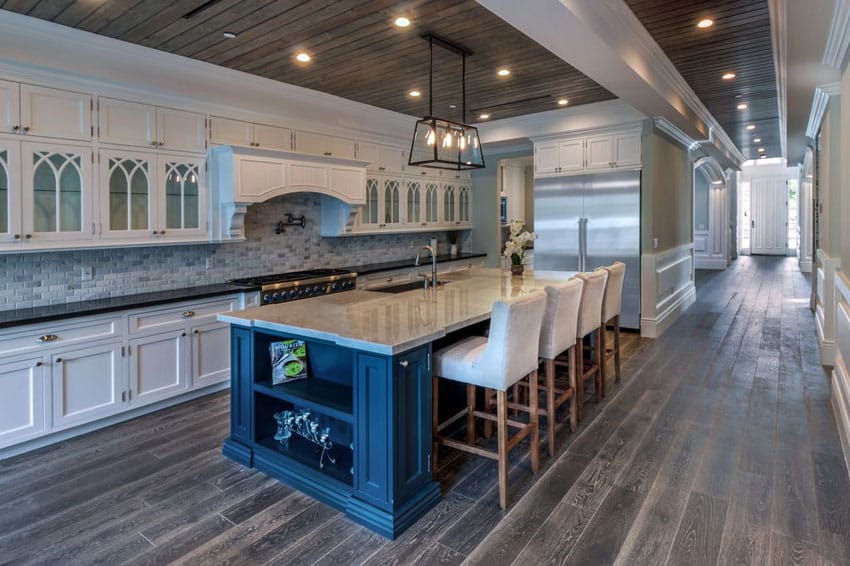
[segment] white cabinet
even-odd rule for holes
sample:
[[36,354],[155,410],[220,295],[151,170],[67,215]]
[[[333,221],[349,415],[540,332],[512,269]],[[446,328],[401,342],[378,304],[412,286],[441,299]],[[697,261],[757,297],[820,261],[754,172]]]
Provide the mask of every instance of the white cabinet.
[[623,131],[601,131],[597,134],[591,133],[559,139],[548,139],[535,142],[534,155],[535,177],[541,177],[624,168],[633,168],[640,167],[642,162],[641,151],[641,131],[631,128]]
[[40,436],[46,429],[44,405],[44,366],[43,359],[39,356],[0,363],[0,448]]
[[603,169],[636,166],[641,165],[641,144],[640,131],[619,134],[588,137],[586,142],[587,152],[587,159],[586,168],[591,169]]
[[20,130],[20,87],[19,83],[8,81],[0,81],[0,133],[18,133]]
[[553,174],[571,171],[581,170],[583,166],[584,154],[584,142],[582,138],[562,141],[542,142],[535,144],[534,158],[535,162],[535,172]]
[[606,135],[604,136],[587,137],[586,142],[586,169],[611,168],[613,155],[613,137]]
[[205,160],[200,157],[195,158],[178,155],[170,155],[158,154],[157,159],[157,181],[155,194],[157,198],[157,220],[154,226],[157,230],[159,239],[174,241],[181,240],[192,241],[203,241],[207,239],[207,185],[205,177]]
[[210,120],[210,142],[219,145],[237,145],[280,150],[291,150],[292,131],[285,128],[213,116]]
[[405,160],[405,151],[400,148],[378,144],[362,142],[358,142],[356,146],[356,159],[368,162],[367,169],[373,171],[387,174],[402,175],[404,168]]
[[194,326],[191,331],[191,350],[192,354],[191,367],[191,387],[196,388],[226,381],[230,378],[230,326],[221,322]]
[[613,137],[613,158],[614,166],[621,167],[640,166],[642,162],[641,147],[641,132],[632,132],[630,133],[618,134]]
[[130,341],[128,347],[129,373],[129,388],[127,392],[127,400],[133,406],[138,406],[168,398],[187,389],[188,385],[188,372],[187,333],[183,328],[175,331],[148,336]]
[[102,97],[98,101],[99,114],[98,119],[99,140],[104,143],[151,147],[174,151],[184,151],[202,154],[206,148],[206,119],[204,114]]
[[351,139],[303,131],[296,131],[294,134],[294,149],[298,152],[320,155],[352,159],[356,158],[356,143]]
[[50,367],[52,382],[53,431],[111,415],[121,410],[122,406],[121,391],[124,382],[120,342],[56,352],[51,356]]
[[89,94],[24,84],[22,84],[20,90],[20,133],[30,136],[39,136],[59,138],[71,140],[90,140],[92,136],[92,100]]
[[12,243],[19,243],[23,237],[22,226],[20,167],[20,143],[15,140],[0,137],[0,247]]
[[425,220],[424,199],[424,187],[425,183],[423,179],[415,178],[408,178],[403,180],[404,190],[402,198],[404,214],[403,222],[407,225],[413,227],[423,227],[428,225]]

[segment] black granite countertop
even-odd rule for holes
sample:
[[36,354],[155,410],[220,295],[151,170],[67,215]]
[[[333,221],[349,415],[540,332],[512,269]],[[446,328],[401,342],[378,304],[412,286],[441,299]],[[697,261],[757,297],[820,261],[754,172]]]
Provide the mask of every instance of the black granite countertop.
[[[410,267],[414,267],[415,258],[409,258],[411,259],[369,264],[357,266],[350,266],[340,267],[343,269],[355,272],[359,275],[366,275],[379,272]],[[457,261],[474,258],[486,257],[487,253],[461,253],[456,256],[450,256],[449,254],[437,255],[437,263],[453,261]],[[425,254],[422,259],[422,265],[426,265],[430,264],[430,258]]]
[[251,287],[237,286],[225,283],[138,294],[37,307],[25,309],[0,311],[0,329],[36,323],[50,322],[82,316],[88,316],[135,308],[141,308],[189,300],[200,299],[248,291],[259,290],[259,287]]

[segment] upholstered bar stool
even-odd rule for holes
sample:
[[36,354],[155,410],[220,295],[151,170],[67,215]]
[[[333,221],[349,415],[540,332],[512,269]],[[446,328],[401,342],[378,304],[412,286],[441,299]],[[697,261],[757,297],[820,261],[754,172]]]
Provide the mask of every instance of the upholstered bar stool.
[[[618,384],[621,378],[620,363],[620,318],[625,271],[626,265],[621,262],[616,262],[609,266],[597,268],[597,270],[605,270],[608,274],[602,310],[602,320],[601,349],[604,354],[604,361],[602,369],[603,381],[607,379],[607,362],[613,356],[615,372],[615,380]],[[610,324],[613,334],[613,348],[607,349],[607,329]]]
[[[577,382],[577,407],[579,420],[583,417],[584,394],[584,383],[589,377],[594,377],[596,400],[600,401],[605,394],[602,376],[603,356],[601,348],[602,316],[602,307],[608,274],[606,270],[601,270],[588,273],[580,273],[575,276],[584,282],[580,306],[577,329],[576,348],[579,359],[578,364],[579,371]],[[593,333],[595,340],[595,345],[592,351],[593,359],[585,360],[583,352],[583,339]]]
[[[470,337],[436,352],[433,356],[433,432],[432,468],[436,474],[438,446],[442,444],[498,461],[498,473],[500,504],[503,509],[508,505],[508,452],[526,437],[531,435],[531,467],[535,473],[539,468],[539,445],[537,384],[538,346],[546,299],[544,292],[537,292],[519,298],[495,302],[492,312],[489,337]],[[467,384],[467,407],[443,422],[438,422],[439,379],[447,379]],[[508,418],[507,390],[526,376],[530,376],[529,423],[519,422]],[[497,422],[497,448],[495,452],[476,445],[475,417]],[[489,412],[475,410],[475,386],[496,390],[496,416]],[[468,417],[466,443],[443,436],[441,431],[464,416]],[[520,429],[516,435],[509,437],[509,427]]]
[[[573,278],[563,284],[544,287],[547,299],[540,339],[539,356],[543,361],[544,371],[544,382],[540,389],[546,396],[545,409],[538,410],[540,414],[546,416],[547,422],[548,447],[550,456],[555,456],[555,435],[556,409],[572,398],[570,406],[570,429],[575,432],[577,424],[576,389],[576,351],[578,318],[583,288],[583,279]],[[556,387],[556,365],[568,365],[568,386]],[[558,360],[565,354],[567,359],[566,364]]]

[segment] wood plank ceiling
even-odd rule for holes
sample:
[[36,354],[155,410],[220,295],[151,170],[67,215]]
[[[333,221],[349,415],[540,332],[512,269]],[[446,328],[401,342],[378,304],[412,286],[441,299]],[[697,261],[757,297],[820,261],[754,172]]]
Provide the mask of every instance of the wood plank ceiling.
[[[424,32],[436,33],[475,52],[467,60],[467,120],[476,123],[483,112],[497,119],[559,108],[558,99],[568,98],[568,107],[615,98],[612,94],[472,0],[176,0],[0,0],[0,7],[72,27],[328,93],[418,117],[428,113],[428,43],[420,37]],[[460,57],[435,46],[434,113],[441,117],[460,119]],[[413,22],[406,29],[392,25],[397,16],[406,16]],[[313,60],[306,65],[293,58],[301,50],[310,54]],[[498,77],[497,70],[504,67],[512,70],[509,78]],[[418,99],[407,95],[414,88],[423,94]],[[223,32],[236,33],[236,39],[224,38]]]
[[[756,159],[761,155],[781,157],[776,79],[773,61],[768,4],[768,0],[625,0],[629,6],[698,96],[747,158]],[[705,18],[715,21],[711,27],[701,29],[695,24]],[[735,73],[735,78],[725,81],[721,75],[730,72]],[[738,104],[746,104],[747,108],[739,109]],[[748,130],[747,125],[754,125],[756,129]],[[766,149],[760,154],[758,148]]]

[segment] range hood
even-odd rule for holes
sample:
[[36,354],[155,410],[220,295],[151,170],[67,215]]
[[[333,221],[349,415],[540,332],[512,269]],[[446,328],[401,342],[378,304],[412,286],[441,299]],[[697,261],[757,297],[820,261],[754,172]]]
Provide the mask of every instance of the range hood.
[[238,146],[219,146],[208,150],[208,161],[210,169],[211,205],[211,237],[213,241],[244,240],[244,217],[250,205],[283,195],[302,192],[312,192],[337,199],[349,205],[365,205],[365,179],[367,162],[334,157]]

